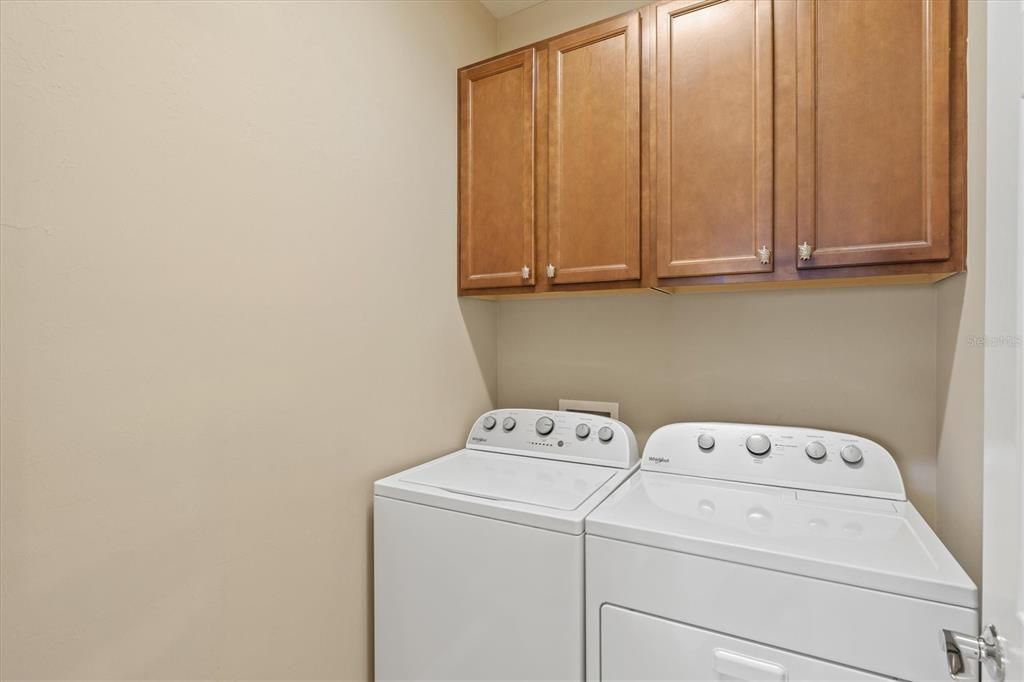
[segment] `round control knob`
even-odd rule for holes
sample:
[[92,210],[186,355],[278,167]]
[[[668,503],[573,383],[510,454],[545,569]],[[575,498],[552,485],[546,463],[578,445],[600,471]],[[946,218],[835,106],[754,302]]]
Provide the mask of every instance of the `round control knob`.
[[751,454],[758,456],[762,456],[768,453],[771,447],[771,441],[765,434],[753,434],[746,439],[746,447]]
[[482,426],[486,430],[492,430],[496,425],[496,421],[495,416],[489,415],[484,418]]
[[697,440],[698,447],[702,450],[708,451],[715,447],[715,441],[714,437],[709,434],[700,434]]
[[607,426],[604,426],[599,429],[598,433],[598,437],[600,441],[605,443],[609,442],[613,439],[614,433],[613,429]]
[[588,424],[578,424],[575,430],[576,436],[580,439],[586,439],[590,434],[591,430]]
[[843,447],[840,452],[840,456],[847,464],[854,465],[863,461],[863,454],[861,450],[858,446],[850,444]]
[[543,436],[549,435],[553,431],[554,423],[552,419],[546,416],[538,419],[536,423],[536,429],[537,433]]
[[822,460],[826,455],[826,447],[819,441],[812,441],[806,445],[805,452],[810,459],[817,460]]
[[502,425],[503,430],[507,432],[511,431],[515,428],[516,424],[516,420],[512,416],[504,418]]

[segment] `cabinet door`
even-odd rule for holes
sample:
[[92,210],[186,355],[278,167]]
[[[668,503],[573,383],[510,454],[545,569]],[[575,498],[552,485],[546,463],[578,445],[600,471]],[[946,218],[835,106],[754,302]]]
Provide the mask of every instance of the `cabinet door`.
[[950,6],[948,0],[906,0],[899,2],[865,2],[861,0],[804,1],[797,4],[797,120],[798,211],[797,228],[799,267],[804,268],[940,260],[950,257],[949,92]]
[[548,256],[554,268],[553,283],[593,282],[638,279],[640,275],[640,59],[639,14],[613,19],[550,41],[548,48],[549,100],[548,153]]
[[682,0],[657,6],[655,109],[657,273],[660,278],[772,271],[773,225],[773,20],[771,0]]
[[462,70],[459,74],[459,202],[460,284],[462,288],[487,288],[529,285],[534,283],[534,118],[535,114],[534,49],[529,49]]

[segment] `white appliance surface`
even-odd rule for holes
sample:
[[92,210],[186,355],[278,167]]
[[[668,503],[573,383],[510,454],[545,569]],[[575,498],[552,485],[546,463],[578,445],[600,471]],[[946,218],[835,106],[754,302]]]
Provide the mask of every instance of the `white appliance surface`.
[[[588,679],[792,679],[939,679],[948,675],[942,628],[977,627],[977,588],[907,499],[896,463],[882,445],[856,436],[806,428],[717,423],[674,424],[655,431],[645,448],[640,472],[616,490],[586,520]],[[972,663],[963,679],[977,673]],[[633,581],[620,581],[622,575],[637,576]]]
[[471,496],[522,503],[561,510],[574,510],[617,473],[617,469],[494,453],[464,450],[417,468],[401,477],[402,481],[446,490]]
[[602,653],[603,679],[630,682],[637,680],[752,680],[782,682],[793,679],[820,680],[885,680],[889,678],[835,665],[818,659],[754,643],[741,639],[612,606],[604,606],[601,617],[602,639],[606,644]]
[[622,423],[597,416],[533,410],[496,410],[480,416],[469,433],[466,448],[380,480],[374,484],[374,625],[375,675],[377,680],[582,680],[584,675],[584,517],[638,468],[637,440]]
[[[465,448],[375,482],[373,491],[377,495],[577,535],[584,533],[584,517],[637,469],[638,451],[634,433],[621,422],[593,415],[535,410],[509,409],[487,412],[478,419],[471,430]],[[552,429],[545,435],[538,434],[538,425],[543,430]],[[543,418],[551,419],[545,427]]]
[[374,617],[375,679],[380,680],[580,680],[583,676],[584,634],[583,537],[377,496],[374,500]]
[[973,608],[977,606],[977,591],[974,584],[910,503],[719,481],[642,470],[616,491],[586,520],[588,534],[680,551]]

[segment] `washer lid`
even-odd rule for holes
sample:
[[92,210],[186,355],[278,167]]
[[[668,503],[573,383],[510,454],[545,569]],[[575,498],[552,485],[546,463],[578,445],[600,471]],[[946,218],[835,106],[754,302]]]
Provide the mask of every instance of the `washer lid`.
[[594,535],[683,552],[959,606],[977,608],[977,588],[909,502],[714,480],[642,470],[617,490],[586,521],[586,533]]
[[444,456],[414,468],[377,481],[374,485],[374,495],[575,535],[583,535],[585,517],[637,469],[637,465],[624,469],[464,449]]
[[400,475],[400,481],[438,488],[450,492],[495,500],[515,502],[565,511],[576,509],[617,472],[613,469],[542,459],[485,452],[464,450],[450,457],[443,458]]

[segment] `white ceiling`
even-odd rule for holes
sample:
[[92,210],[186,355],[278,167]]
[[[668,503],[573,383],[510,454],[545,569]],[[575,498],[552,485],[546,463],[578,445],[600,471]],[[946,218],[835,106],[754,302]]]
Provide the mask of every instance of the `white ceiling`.
[[538,4],[544,0],[480,0],[481,2],[495,18],[500,19],[532,6]]

